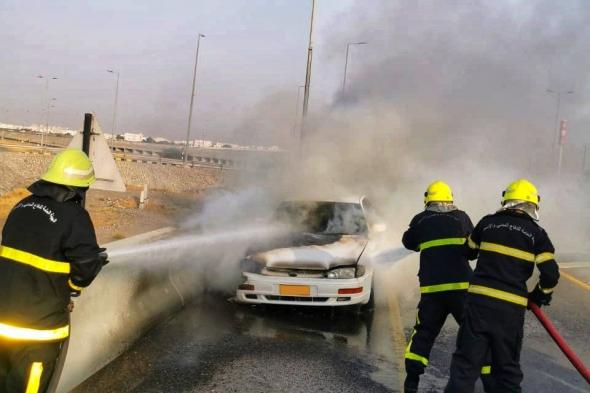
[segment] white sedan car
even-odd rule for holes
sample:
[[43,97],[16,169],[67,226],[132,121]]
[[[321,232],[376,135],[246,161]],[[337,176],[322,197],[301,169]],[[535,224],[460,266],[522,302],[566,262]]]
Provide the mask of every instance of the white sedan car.
[[[242,303],[259,304],[275,304],[317,306],[361,306],[372,305],[372,292],[373,268],[369,263],[366,251],[369,241],[369,226],[367,218],[370,209],[366,198],[359,199],[315,201],[288,201],[281,203],[275,214],[276,221],[290,226],[289,235],[274,242],[260,247],[246,256],[241,265],[244,282],[237,288],[237,300]],[[372,224],[372,228],[382,231],[383,225]]]

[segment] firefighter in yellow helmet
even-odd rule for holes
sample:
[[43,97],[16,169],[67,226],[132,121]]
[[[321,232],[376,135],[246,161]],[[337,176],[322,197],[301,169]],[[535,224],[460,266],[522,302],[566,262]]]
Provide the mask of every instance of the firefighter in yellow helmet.
[[[413,218],[402,239],[404,246],[408,249],[420,252],[420,262],[419,275],[421,298],[419,303],[415,327],[405,353],[405,364],[407,376],[404,385],[404,393],[415,393],[418,389],[420,375],[424,372],[429,363],[429,355],[436,339],[449,314],[453,316],[457,323],[461,323],[466,293],[472,273],[464,248],[467,238],[474,228],[469,216],[453,204],[453,194],[449,185],[441,181],[434,181],[427,189],[424,195],[425,209]],[[482,379],[487,392],[491,390],[491,380],[486,374]]]
[[69,336],[69,310],[70,297],[79,295],[83,288],[90,284],[107,261],[106,253],[97,244],[94,228],[88,213],[81,204],[85,192],[95,180],[93,166],[86,154],[79,150],[69,149],[57,154],[43,176],[29,187],[30,195],[16,204],[10,213],[3,228],[0,257],[0,393],[30,393],[45,392],[63,341]]
[[[497,212],[483,218],[476,226],[468,241],[468,246],[472,253],[471,259],[479,258],[468,291],[464,318],[457,340],[457,347],[451,362],[450,378],[445,393],[472,393],[478,370],[482,365],[487,351],[491,351],[493,359],[492,374],[496,383],[497,392],[521,392],[520,384],[523,378],[519,362],[523,334],[524,314],[530,301],[538,305],[549,305],[553,290],[559,279],[558,265],[554,259],[554,248],[545,230],[537,224],[540,198],[535,186],[527,180],[521,178],[509,184],[502,195],[502,208]],[[526,283],[533,273],[535,267],[540,271],[540,278],[533,291],[529,294]]]

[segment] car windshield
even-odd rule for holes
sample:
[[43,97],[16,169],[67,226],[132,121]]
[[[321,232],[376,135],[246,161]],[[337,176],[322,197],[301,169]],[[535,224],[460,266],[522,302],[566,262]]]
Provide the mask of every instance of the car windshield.
[[360,204],[356,203],[324,202],[310,202],[290,201],[281,203],[276,212],[275,216],[278,221],[294,227],[298,231],[314,233],[329,234],[337,234],[354,235],[367,233],[367,224]]

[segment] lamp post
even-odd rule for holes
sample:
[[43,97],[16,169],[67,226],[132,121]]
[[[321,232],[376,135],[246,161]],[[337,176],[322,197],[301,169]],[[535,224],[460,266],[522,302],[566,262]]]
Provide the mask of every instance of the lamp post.
[[[47,133],[49,133],[49,124],[50,110],[56,106],[51,103],[57,100],[56,98],[50,98],[48,104],[46,112],[46,126],[45,128]],[[42,133],[41,140],[41,146],[43,149],[44,145],[44,133]]]
[[299,112],[299,106],[301,93],[301,89],[305,87],[305,85],[299,85],[297,91],[297,98],[296,102],[295,113],[293,131],[293,135],[295,135],[300,117]]
[[554,138],[554,145],[556,145],[558,141],[559,127],[559,121],[561,105],[561,101],[562,95],[570,95],[574,93],[575,92],[570,90],[568,91],[555,91],[551,89],[546,89],[547,94],[548,93],[556,96],[556,107],[555,122],[554,131],[555,129]]
[[558,145],[559,149],[558,160],[557,166],[558,176],[562,175],[561,174],[563,155],[563,145],[560,140],[561,129],[560,124],[560,115],[561,103],[562,95],[569,95],[574,94],[574,91],[568,90],[557,91],[550,89],[546,89],[546,92],[556,96],[556,103],[555,126],[554,139],[553,144]]
[[[56,100],[54,99],[56,98],[50,99],[49,94],[49,81],[52,80],[58,80],[59,78],[55,76],[38,75],[37,78],[41,79],[45,79],[45,94],[47,102],[46,103],[46,132],[48,132],[48,121],[50,105],[52,100]],[[44,133],[42,129],[41,123],[40,122],[39,130],[41,134],[41,148],[43,148],[44,144]]]
[[195,92],[196,81],[196,77],[198,61],[200,42],[201,38],[205,38],[205,35],[200,33],[198,34],[195,60],[193,76],[192,89],[190,100],[190,103],[188,119],[187,132],[185,147],[183,158],[183,162],[185,163],[187,162],[189,141],[190,137],[191,125]]
[[346,44],[346,56],[345,60],[344,71],[342,87],[342,93],[344,94],[346,91],[346,87],[347,73],[349,58],[350,46],[353,45],[365,45],[368,43],[366,42],[351,42]]
[[105,71],[107,71],[115,76],[116,74],[116,84],[114,100],[113,113],[112,120],[111,135],[111,139],[115,138],[115,132],[116,120],[118,101],[119,81],[120,75],[119,71],[109,69]]
[[312,0],[309,37],[308,46],[307,62],[306,71],[306,75],[304,89],[303,109],[302,114],[301,129],[300,134],[300,138],[302,141],[304,137],[305,125],[305,119],[307,115],[309,102],[309,98],[311,78],[312,63],[313,51],[313,30],[315,11],[315,0]]

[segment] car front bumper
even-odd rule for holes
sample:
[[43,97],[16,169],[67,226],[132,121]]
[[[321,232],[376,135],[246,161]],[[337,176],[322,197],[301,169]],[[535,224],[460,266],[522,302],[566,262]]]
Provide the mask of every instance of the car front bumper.
[[[254,286],[253,290],[238,289],[236,293],[237,301],[242,303],[259,304],[276,304],[310,306],[344,306],[368,303],[371,295],[371,291],[373,272],[372,268],[367,267],[364,275],[358,278],[348,279],[311,278],[270,276],[253,273],[242,273],[246,280],[244,284]],[[286,295],[281,292],[281,286],[309,286],[309,295]],[[338,291],[354,288],[362,288],[361,293],[342,294]]]

